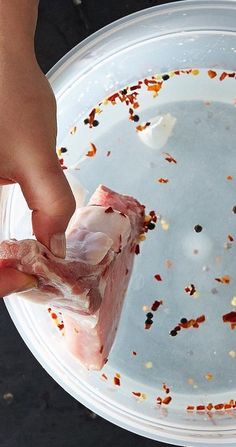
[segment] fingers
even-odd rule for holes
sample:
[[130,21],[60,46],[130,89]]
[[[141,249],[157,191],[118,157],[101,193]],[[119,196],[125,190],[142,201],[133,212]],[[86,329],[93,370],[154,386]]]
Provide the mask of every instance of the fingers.
[[24,195],[28,204],[29,208],[33,211],[32,216],[33,231],[37,239],[51,250],[54,255],[60,257],[65,257],[66,251],[65,232],[70,219],[75,209],[75,200],[69,185],[64,175],[56,155],[48,152],[48,155],[45,154],[36,164],[34,159],[27,160],[26,167],[27,168],[20,180],[20,184]]
[[12,268],[2,268],[0,271],[0,297],[8,295],[12,293],[20,292],[32,289],[32,288],[37,287],[37,280],[34,276],[25,274],[18,271]]

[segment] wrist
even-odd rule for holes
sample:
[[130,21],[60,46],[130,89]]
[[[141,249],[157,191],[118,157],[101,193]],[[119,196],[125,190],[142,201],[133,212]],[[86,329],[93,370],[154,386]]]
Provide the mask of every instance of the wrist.
[[34,35],[36,26],[38,6],[38,0],[11,0],[9,3],[4,0],[0,0],[0,58],[5,58],[9,52],[9,55],[14,54],[30,56],[34,55]]

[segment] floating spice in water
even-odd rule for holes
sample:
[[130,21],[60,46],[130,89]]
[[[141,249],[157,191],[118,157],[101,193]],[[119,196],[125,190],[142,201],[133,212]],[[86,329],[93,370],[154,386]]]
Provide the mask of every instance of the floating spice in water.
[[132,394],[134,397],[140,401],[143,401],[147,399],[147,395],[144,393],[133,391]]
[[163,303],[162,299],[161,301],[155,300],[152,305],[151,308],[151,310],[155,312],[156,311],[158,310],[159,306],[163,304]]
[[236,311],[232,311],[222,316],[223,322],[226,323],[230,323],[231,327],[231,329],[235,329],[236,327]]
[[103,373],[101,377],[102,379],[107,381],[108,379],[107,375],[104,373]]
[[191,296],[193,296],[196,292],[197,291],[195,285],[193,284],[188,285],[190,286],[185,287],[185,289],[184,289],[186,293],[187,293]]
[[165,157],[165,160],[169,162],[170,163],[178,164],[177,163],[177,161],[173,156],[168,153],[163,153]]
[[116,373],[116,374],[113,379],[114,385],[119,386],[121,385],[120,378],[121,378],[120,374]]
[[228,275],[224,275],[224,276],[216,278],[214,279],[218,282],[224,284],[228,284],[226,285],[230,284],[231,280],[231,277]]
[[216,72],[212,70],[208,70],[208,76],[212,79],[216,77],[217,75],[217,73]]
[[213,380],[214,377],[212,373],[207,373],[205,376],[206,380],[210,381]]
[[204,228],[200,225],[198,224],[194,226],[194,229],[196,233],[200,233],[203,229]]
[[170,335],[172,336],[176,336],[178,332],[182,330],[183,329],[195,328],[199,328],[200,324],[204,322],[205,322],[205,315],[202,315],[194,319],[187,320],[186,318],[182,318],[176,327],[170,331]]
[[228,73],[224,72],[223,72],[220,77],[219,80],[222,81],[228,76]]
[[59,318],[56,312],[52,312],[52,309],[50,308],[48,308],[48,312],[50,315],[53,321],[53,322],[62,334],[63,336],[64,334],[64,323],[61,317],[62,314],[59,311],[60,316]]
[[154,277],[157,281],[162,281],[162,278],[160,274],[155,274]]
[[[165,405],[170,405],[168,404],[172,401],[172,397],[169,395],[168,396],[164,396],[163,398],[159,396],[156,399],[157,404],[160,405],[164,404]],[[167,386],[164,382],[162,386],[163,392],[164,390],[166,394],[168,394],[170,393],[170,389],[169,386]]]
[[169,181],[169,179],[167,178],[159,178],[157,181],[162,184],[167,184]]
[[164,264],[167,269],[169,269],[173,266],[173,262],[171,260],[167,259],[168,260],[165,260]]
[[77,129],[76,125],[75,127],[74,125],[70,130],[70,134],[73,135],[76,133]]
[[144,326],[146,330],[150,329],[153,323],[153,320],[149,318],[147,318],[145,322],[145,326]]
[[170,389],[164,382],[162,386],[163,391],[167,392],[165,393],[168,394],[170,393]]
[[93,143],[89,143],[90,149],[86,154],[86,156],[91,157],[95,156],[96,152],[97,152],[97,148],[96,147]]

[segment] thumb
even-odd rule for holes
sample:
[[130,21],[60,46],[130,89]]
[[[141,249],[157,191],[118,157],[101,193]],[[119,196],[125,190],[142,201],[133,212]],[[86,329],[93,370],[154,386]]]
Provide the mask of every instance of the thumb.
[[32,288],[37,287],[37,280],[34,276],[23,273],[16,270],[12,268],[0,268],[0,297],[8,295],[15,292],[20,292],[32,289]]
[[24,171],[19,181],[22,191],[30,209],[32,210],[32,224],[34,234],[39,241],[51,250],[54,255],[60,257],[65,257],[66,251],[65,231],[71,217],[75,210],[75,200],[69,185],[57,158],[56,154],[51,152],[49,156],[36,160],[39,162],[35,163],[35,159],[25,164]]

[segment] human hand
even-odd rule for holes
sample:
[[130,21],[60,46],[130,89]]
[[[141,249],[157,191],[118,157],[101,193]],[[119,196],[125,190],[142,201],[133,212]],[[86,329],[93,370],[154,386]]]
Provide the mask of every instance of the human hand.
[[[0,186],[12,183],[19,183],[28,205],[32,212],[32,225],[34,234],[39,241],[46,246],[57,256],[65,257],[65,231],[69,221],[75,209],[75,201],[68,183],[64,175],[58,160],[55,149],[56,141],[56,105],[53,93],[47,80],[41,71],[34,57],[27,55],[17,59],[15,54],[10,52],[5,56],[0,54],[0,123],[1,129],[0,152]],[[0,297],[17,290],[23,290],[35,286],[35,279],[12,269],[1,269],[0,274]]]

